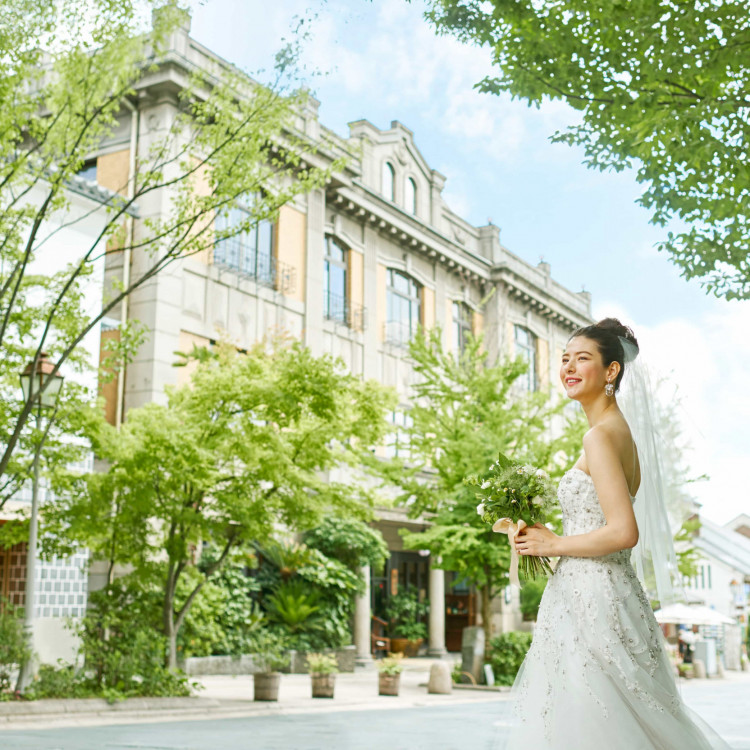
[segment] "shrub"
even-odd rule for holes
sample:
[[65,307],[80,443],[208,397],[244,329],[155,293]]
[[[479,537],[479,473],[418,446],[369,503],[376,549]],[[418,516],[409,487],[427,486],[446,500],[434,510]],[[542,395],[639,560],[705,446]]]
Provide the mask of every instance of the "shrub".
[[10,675],[13,668],[19,666],[32,654],[23,622],[18,613],[17,609],[0,599],[0,692],[6,692],[10,687]]
[[531,644],[532,634],[528,632],[518,631],[510,631],[499,635],[491,639],[489,645],[489,660],[493,670],[496,685],[512,685]]
[[166,668],[167,645],[165,636],[160,632],[158,592],[145,584],[129,577],[122,577],[101,590],[91,593],[89,610],[83,619],[79,629],[86,672],[85,682],[98,694],[114,694],[122,697],[135,696],[164,696],[187,695],[191,692],[186,676]]
[[263,561],[255,578],[262,591],[261,604],[274,629],[288,638],[288,647],[301,651],[318,651],[329,648],[336,649],[351,643],[350,623],[353,615],[355,595],[364,591],[364,583],[359,574],[337,559],[328,557],[319,550],[299,544],[275,545],[263,550]]
[[548,581],[546,576],[526,581],[520,593],[520,605],[521,611],[525,620],[536,620],[542,597]]
[[[210,577],[196,597],[188,613],[178,636],[178,652],[181,657],[217,655],[240,655],[253,652],[252,634],[261,624],[263,617],[258,604],[253,597],[260,589],[259,583],[248,572],[257,565],[257,558],[248,548],[239,548],[221,569]],[[217,558],[220,553],[213,545],[207,545],[203,550],[197,570],[185,574],[177,589],[178,606],[195,586],[199,578]]]

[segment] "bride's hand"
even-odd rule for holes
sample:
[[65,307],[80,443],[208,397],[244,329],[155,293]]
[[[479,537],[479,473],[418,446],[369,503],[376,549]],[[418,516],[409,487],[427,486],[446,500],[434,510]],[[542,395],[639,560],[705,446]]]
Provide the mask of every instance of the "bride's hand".
[[556,544],[560,537],[539,522],[533,526],[523,528],[515,538],[515,543],[516,551],[521,555],[525,555],[544,556],[548,557],[557,556],[556,549]]

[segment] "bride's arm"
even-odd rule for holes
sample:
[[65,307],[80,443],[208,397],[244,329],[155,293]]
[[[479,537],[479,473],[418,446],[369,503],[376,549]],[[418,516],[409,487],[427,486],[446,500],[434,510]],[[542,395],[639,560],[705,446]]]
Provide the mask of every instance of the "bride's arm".
[[517,539],[517,551],[522,554],[553,556],[597,557],[635,546],[638,540],[638,530],[626,480],[618,454],[608,433],[600,427],[594,427],[584,437],[583,442],[587,463],[606,521],[606,525],[591,532],[568,536],[559,536],[539,525],[524,531]]

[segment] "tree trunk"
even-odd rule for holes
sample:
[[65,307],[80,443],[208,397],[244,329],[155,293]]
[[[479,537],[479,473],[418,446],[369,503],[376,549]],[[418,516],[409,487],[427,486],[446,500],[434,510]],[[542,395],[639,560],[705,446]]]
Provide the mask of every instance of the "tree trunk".
[[168,652],[167,667],[172,670],[177,670],[177,652],[176,639],[177,635],[175,626],[174,611],[174,600],[176,585],[176,579],[170,574],[167,579],[167,584],[165,593],[163,617],[164,632],[168,642]]

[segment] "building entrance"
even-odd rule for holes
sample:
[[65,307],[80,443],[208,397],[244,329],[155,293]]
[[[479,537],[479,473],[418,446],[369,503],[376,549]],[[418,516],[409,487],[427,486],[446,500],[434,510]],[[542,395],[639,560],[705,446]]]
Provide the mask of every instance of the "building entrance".
[[373,570],[371,585],[371,610],[373,614],[386,620],[385,610],[389,597],[409,586],[415,588],[420,601],[427,601],[429,597],[429,557],[420,556],[417,552],[398,551],[391,552],[391,556],[380,570]]

